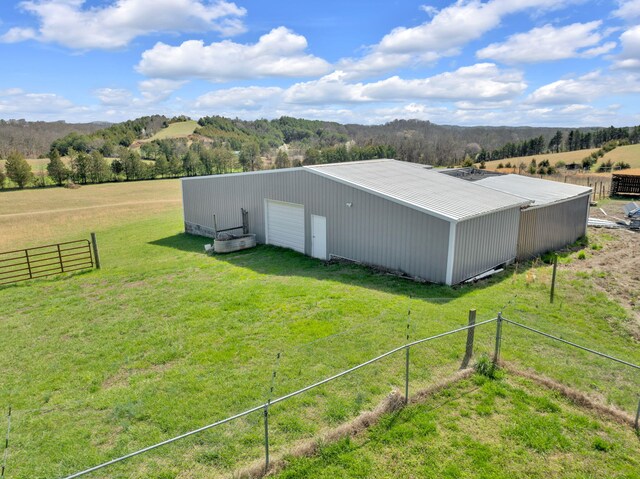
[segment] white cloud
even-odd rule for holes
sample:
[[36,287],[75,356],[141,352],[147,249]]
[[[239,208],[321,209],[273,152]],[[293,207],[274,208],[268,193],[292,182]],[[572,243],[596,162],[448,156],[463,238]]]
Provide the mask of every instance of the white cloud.
[[330,103],[350,103],[396,101],[408,101],[417,99],[493,101],[512,98],[523,93],[527,86],[520,72],[501,70],[491,63],[481,63],[421,79],[408,80],[395,76],[377,82],[367,83],[350,83],[346,80],[350,77],[342,72],[335,72],[318,80],[293,85],[284,94],[285,101],[291,103],[309,104]]
[[38,33],[30,29],[14,28],[5,33],[1,39],[6,42],[17,41],[34,38],[43,42],[60,44],[73,49],[114,49],[126,46],[136,37],[161,32],[194,32],[215,31],[223,35],[228,36],[243,32],[245,28],[240,18],[246,14],[246,10],[224,0],[219,0],[213,3],[200,0],[155,0],[151,3],[147,0],[118,0],[102,7],[84,8],[85,0],[29,0],[21,3],[22,9],[38,17],[40,23]]
[[306,54],[307,42],[305,37],[294,33],[284,27],[279,27],[260,37],[257,43],[249,45],[241,44],[227,40],[206,45],[201,40],[189,40],[176,47],[159,42],[151,49],[144,52],[141,60],[136,68],[141,73],[149,77],[175,79],[198,78],[219,82],[241,79],[268,77],[301,77],[322,75],[328,71],[330,67],[326,61],[310,54]]
[[432,18],[423,24],[413,27],[397,27],[384,36],[379,43],[370,47],[368,53],[362,59],[346,59],[341,62],[340,68],[356,77],[380,74],[401,66],[431,63],[442,57],[457,55],[463,46],[499,26],[503,18],[508,15],[532,9],[544,10],[564,7],[573,1],[559,0],[491,0],[485,3],[478,0],[458,0],[454,4],[440,10],[427,6],[420,7]]
[[37,34],[34,30],[30,28],[26,28],[14,27],[7,31],[4,35],[0,36],[0,41],[4,43],[15,43],[37,38]]
[[573,79],[564,79],[553,82],[543,86],[537,89],[529,96],[528,101],[534,104],[567,104],[580,103],[592,101],[602,95],[605,91],[605,82],[599,71],[598,71]]
[[507,108],[511,107],[515,102],[512,100],[504,100],[502,101],[489,101],[485,102],[465,101],[458,101],[454,103],[456,107],[461,110],[481,111],[482,110],[495,110]]
[[0,116],[5,118],[15,116],[22,118],[33,116],[38,119],[48,118],[51,119],[58,119],[65,116],[79,114],[87,110],[87,108],[78,106],[69,100],[55,93],[31,93],[18,88],[6,89],[0,92]]
[[296,104],[317,104],[328,103],[332,104],[341,103],[364,102],[372,100],[365,97],[363,93],[364,84],[360,83],[347,83],[345,72],[337,71],[316,80],[302,83],[298,83],[288,88],[284,95],[285,102]]
[[640,70],[640,25],[632,28],[626,31],[619,37],[622,45],[622,52],[616,58],[614,65],[614,68],[636,70]]
[[595,71],[579,77],[563,79],[545,85],[537,89],[528,97],[527,102],[531,104],[546,105],[557,105],[584,104],[605,96],[619,94],[635,94],[640,93],[640,76],[632,74],[612,76],[608,75],[602,75],[600,71]]
[[337,69],[348,74],[350,78],[354,79],[382,74],[398,68],[401,68],[410,64],[414,61],[414,55],[408,54],[399,54],[379,52],[374,52],[364,56],[363,58],[345,58],[340,60],[337,65]]
[[131,92],[125,89],[113,88],[101,88],[94,91],[95,96],[99,99],[102,104],[106,106],[119,106],[126,105],[130,104],[132,100],[132,96]]
[[246,111],[247,110],[256,110],[264,108],[268,105],[276,105],[281,99],[283,89],[278,87],[238,87],[214,91],[202,95],[196,99],[195,107],[199,109],[229,109]]
[[[477,57],[483,59],[493,59],[507,64],[532,63],[573,58],[581,56],[595,56],[607,52],[615,47],[615,43],[600,44],[604,36],[597,31],[601,25],[602,21],[593,21],[588,23],[576,23],[560,27],[555,27],[548,24],[531,30],[525,33],[519,33],[511,36],[504,42],[491,44],[477,52]],[[590,50],[580,51],[591,46]]]
[[520,72],[516,72],[500,70],[494,63],[481,63],[472,66],[462,67],[455,71],[442,73],[425,79],[405,80],[395,77],[368,85],[365,89],[365,93],[376,99],[391,99],[424,98],[444,100],[466,100],[470,99],[478,101],[491,100],[492,101],[512,98],[524,92],[527,86]]
[[614,16],[630,21],[635,19],[640,18],[640,0],[623,0],[618,2],[619,8],[613,12]]
[[147,103],[157,103],[169,98],[171,94],[183,86],[187,82],[171,80],[163,79],[150,79],[139,82],[138,86],[142,96],[143,101]]
[[618,45],[614,42],[607,42],[599,46],[586,50],[581,53],[582,57],[586,58],[590,58],[603,55],[609,52],[614,49]]

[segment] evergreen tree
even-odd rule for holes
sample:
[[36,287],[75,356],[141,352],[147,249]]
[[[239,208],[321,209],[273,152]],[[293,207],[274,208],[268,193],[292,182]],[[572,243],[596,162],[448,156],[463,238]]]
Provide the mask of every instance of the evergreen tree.
[[305,151],[304,161],[304,165],[315,165],[321,163],[321,153],[318,149],[312,148],[310,148]]
[[275,161],[275,168],[279,169],[284,168],[289,168],[291,165],[287,152],[282,149],[280,149],[277,153]]
[[69,155],[72,157],[71,164],[72,175],[75,181],[85,184],[88,182],[89,170],[89,164],[90,156],[83,152],[76,152],[72,149],[69,149]]
[[101,183],[109,180],[110,174],[110,166],[103,156],[98,150],[93,150],[88,160],[87,171],[89,180],[94,183]]
[[562,133],[559,129],[554,136],[550,141],[548,147],[550,151],[560,152],[562,146],[563,140],[563,135]]
[[1,165],[0,167],[0,190],[5,188],[4,187],[6,179],[6,175]]
[[141,160],[140,155],[135,151],[129,151],[125,149],[123,155],[121,157],[123,170],[127,181],[143,178],[143,164]]
[[66,166],[62,160],[57,149],[52,149],[49,154],[49,161],[47,168],[48,174],[58,186],[62,186],[69,177],[71,172]]
[[31,167],[20,152],[13,151],[8,156],[5,166],[6,170],[6,174],[13,182],[17,184],[20,189],[23,189],[33,179],[33,175]]
[[120,159],[114,159],[111,163],[110,168],[114,177],[116,181],[119,179],[119,176],[124,170],[122,162]]

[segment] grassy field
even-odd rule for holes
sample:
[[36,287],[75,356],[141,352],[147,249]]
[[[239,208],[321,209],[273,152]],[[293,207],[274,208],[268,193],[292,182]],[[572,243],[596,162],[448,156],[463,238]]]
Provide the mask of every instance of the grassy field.
[[505,164],[508,162],[517,169],[520,163],[524,163],[528,166],[533,158],[538,163],[543,160],[548,159],[551,164],[555,165],[557,162],[562,161],[566,164],[573,163],[573,162],[580,163],[584,157],[588,156],[593,152],[599,150],[595,147],[594,149],[582,150],[567,152],[542,154],[522,157],[509,158],[500,160],[493,160],[485,163],[486,167],[490,169],[495,169],[500,163]]
[[152,136],[148,141],[171,138],[176,138],[185,137],[193,134],[198,125],[196,121],[191,120],[189,121],[172,123],[166,128],[164,128]]
[[621,161],[623,161],[630,164],[631,168],[640,168],[640,143],[635,145],[630,145],[617,148],[609,152],[605,155],[601,161],[606,161],[610,160],[614,163]]
[[[630,317],[623,308],[592,288],[590,277],[560,268],[556,302],[549,305],[550,267],[542,264],[521,265],[484,282],[452,288],[410,282],[353,265],[330,264],[267,245],[227,256],[208,257],[202,252],[206,239],[183,234],[178,180],[85,186],[77,190],[51,189],[0,193],[0,250],[86,237],[91,230],[97,232],[104,269],[0,288],[0,411],[13,407],[11,444],[6,475],[12,479],[60,477],[249,408],[347,368],[404,343],[409,309],[411,338],[423,337],[466,324],[467,310],[478,309],[478,320],[491,318],[501,309],[509,317],[638,363],[640,349],[624,328]],[[393,388],[403,387],[405,357],[399,354],[337,382],[271,408],[272,453],[281,454],[296,440],[308,438],[373,406]],[[116,478],[201,478],[228,477],[231,471],[262,456],[262,417],[259,413],[90,476]],[[634,413],[640,382],[630,371],[505,325],[503,358],[549,375]],[[411,388],[418,388],[457,371],[463,354],[465,335],[454,335],[411,351]],[[476,353],[493,350],[494,325],[477,329]],[[576,252],[563,259],[575,262]]]
[[158,214],[178,211],[181,207],[181,195],[180,180],[171,179],[138,182],[116,183],[83,186],[77,189],[53,188],[0,192],[0,251],[4,251],[40,245],[78,237],[86,237],[87,233],[152,217]]
[[399,412],[388,414],[372,429],[353,438],[347,438],[321,448],[312,458],[289,458],[283,472],[275,476],[280,479],[317,478],[388,478],[407,477],[460,479],[465,478],[509,479],[514,477],[557,478],[585,478],[589,477],[640,478],[640,444],[637,437],[630,428],[586,412],[559,395],[518,376],[509,376],[499,380],[490,380],[478,375],[454,385],[428,399],[425,403],[413,405]]
[[[501,164],[511,163],[511,165],[517,169],[520,163],[524,163],[528,166],[532,159],[535,159],[538,163],[543,160],[548,159],[553,166],[558,162],[562,161],[566,164],[575,162],[580,164],[583,159],[599,149],[595,149],[581,150],[551,154],[531,155],[533,156],[510,158],[486,162],[486,167],[490,169],[495,169]],[[613,164],[622,161],[629,163],[631,168],[640,168],[640,144],[619,147],[605,154],[604,158],[600,158],[593,169],[595,170],[599,164],[610,160]]]

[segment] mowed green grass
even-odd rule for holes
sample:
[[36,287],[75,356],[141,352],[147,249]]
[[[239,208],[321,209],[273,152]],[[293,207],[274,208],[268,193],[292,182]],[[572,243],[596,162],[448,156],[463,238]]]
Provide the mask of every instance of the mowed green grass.
[[[465,325],[468,309],[478,309],[478,320],[493,318],[500,309],[509,317],[639,363],[639,346],[626,332],[627,312],[590,287],[589,279],[560,269],[555,304],[548,304],[550,267],[539,265],[523,266],[477,284],[450,288],[407,281],[352,265],[328,264],[290,251],[264,246],[226,256],[207,257],[202,251],[207,239],[182,234],[182,209],[176,205],[145,211],[147,204],[133,214],[101,203],[102,214],[111,217],[96,223],[82,215],[72,227],[57,222],[57,240],[75,239],[82,221],[99,236],[103,269],[0,288],[0,411],[13,407],[11,445],[6,474],[12,478],[57,478],[231,415],[324,378],[405,343],[408,317],[412,340]],[[404,387],[404,355],[400,354],[272,408],[270,424],[272,454],[282,454],[297,440],[310,437],[347,420],[380,401],[391,389]],[[263,455],[261,412],[96,473],[89,477],[180,477],[197,478],[228,477],[233,470]],[[628,370],[504,325],[503,358],[537,370],[635,413],[639,376]],[[411,349],[411,387],[413,391],[458,370],[464,351],[465,334],[457,334]],[[493,351],[494,324],[477,329],[476,353]],[[33,243],[35,228],[13,238],[14,244]],[[108,190],[114,202],[121,201],[116,190]],[[150,197],[161,200],[163,191],[152,191]],[[165,185],[168,201],[177,193]],[[54,239],[55,230],[47,230],[47,241]]]
[[172,138],[185,137],[194,133],[195,130],[198,126],[198,122],[191,120],[188,121],[172,123],[167,127],[159,131],[151,137],[148,141]]
[[558,394],[519,377],[507,377],[494,381],[478,375],[452,386],[429,398],[425,403],[413,405],[399,412],[385,415],[375,427],[353,438],[347,438],[325,446],[312,458],[288,458],[285,470],[274,477],[281,479],[324,478],[381,478],[414,477],[439,479],[486,478],[496,479],[527,478],[585,478],[589,477],[640,478],[640,443],[635,433],[628,427],[578,408]]

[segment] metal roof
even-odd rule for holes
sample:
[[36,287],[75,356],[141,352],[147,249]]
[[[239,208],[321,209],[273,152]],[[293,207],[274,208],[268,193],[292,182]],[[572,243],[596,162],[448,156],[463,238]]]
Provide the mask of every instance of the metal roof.
[[480,180],[476,184],[499,191],[516,195],[533,201],[533,206],[539,206],[564,201],[591,193],[592,189],[588,187],[565,183],[541,179],[515,174],[509,174],[509,175],[490,177]]
[[532,202],[520,197],[486,188],[464,180],[447,176],[415,164],[388,159],[309,166],[303,168],[315,173],[425,212],[449,221],[459,221],[501,210],[528,205]]

